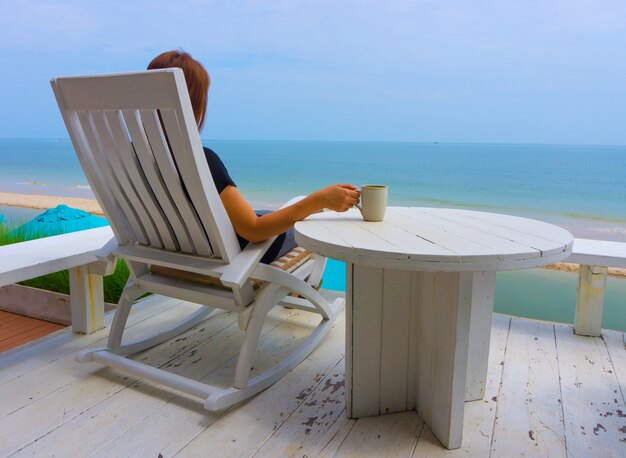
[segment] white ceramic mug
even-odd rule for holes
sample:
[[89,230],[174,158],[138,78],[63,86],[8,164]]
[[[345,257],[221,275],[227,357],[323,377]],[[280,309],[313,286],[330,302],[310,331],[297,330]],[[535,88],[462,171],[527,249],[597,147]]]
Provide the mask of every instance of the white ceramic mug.
[[381,185],[363,185],[360,190],[360,199],[361,205],[356,206],[360,210],[364,220],[375,222],[383,221],[387,204],[388,190],[387,186]]

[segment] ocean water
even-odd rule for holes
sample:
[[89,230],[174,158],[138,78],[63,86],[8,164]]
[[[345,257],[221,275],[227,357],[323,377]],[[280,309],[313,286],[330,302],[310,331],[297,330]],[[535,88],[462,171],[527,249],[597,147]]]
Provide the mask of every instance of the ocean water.
[[[537,218],[564,226],[578,237],[626,241],[626,146],[423,143],[359,142],[234,141],[203,140],[204,144],[219,154],[242,193],[257,208],[275,208],[295,195],[307,194],[331,183],[388,184],[390,205],[454,207],[506,213]],[[79,196],[93,196],[68,139],[0,139],[0,192]],[[566,322],[571,321],[575,304],[570,295],[575,293],[575,275],[534,270],[499,274],[495,308],[502,312]],[[626,331],[626,295],[625,280],[611,280],[605,307],[605,326]],[[331,263],[325,278],[325,288],[344,289],[342,263]],[[30,213],[2,206],[0,210],[12,222]],[[542,297],[548,297],[562,305],[550,307]],[[572,278],[564,283],[560,278]]]
[[[529,269],[520,271],[498,272],[496,278],[496,288],[494,300],[494,312],[541,320],[565,323],[574,323],[578,278],[577,273],[542,269]],[[626,280],[608,277],[606,287],[602,327],[626,332]],[[335,260],[329,260],[324,273],[322,287],[328,289],[346,291],[345,263]]]
[[576,146],[477,144],[342,142],[218,142],[209,142],[219,154],[242,189],[257,199],[273,202],[300,193],[307,193],[329,183],[346,182],[357,184],[380,183],[390,185],[390,205],[423,205],[460,207],[521,213],[550,213],[568,216],[626,223],[626,146]]
[[84,186],[88,184],[69,139],[0,139],[0,188],[18,184],[39,186],[58,185],[71,187]]
[[43,210],[28,208],[16,207],[4,206],[0,205],[0,215],[4,215],[5,223],[11,227],[16,227],[25,223],[29,221],[37,216],[43,212]]
[[[219,154],[241,191],[254,203],[275,206],[296,195],[309,193],[328,184],[349,182],[357,185],[380,183],[390,185],[389,205],[421,205],[469,208],[516,214],[543,214],[566,218],[626,225],[626,146],[412,143],[371,142],[233,141],[203,140],[204,144]],[[45,194],[51,189],[74,195],[91,192],[68,139],[0,139],[0,191],[20,189]]]

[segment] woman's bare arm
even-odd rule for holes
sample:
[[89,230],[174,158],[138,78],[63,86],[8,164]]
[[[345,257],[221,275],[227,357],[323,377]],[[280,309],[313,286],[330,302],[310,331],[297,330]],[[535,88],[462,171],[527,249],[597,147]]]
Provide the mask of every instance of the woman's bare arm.
[[259,217],[249,205],[235,186],[228,186],[220,193],[220,197],[233,226],[237,234],[253,243],[262,241],[286,231],[299,221],[314,213],[326,208],[341,212],[346,211],[359,202],[359,194],[356,186],[348,184],[336,184],[320,190],[308,196],[302,200],[290,206]]

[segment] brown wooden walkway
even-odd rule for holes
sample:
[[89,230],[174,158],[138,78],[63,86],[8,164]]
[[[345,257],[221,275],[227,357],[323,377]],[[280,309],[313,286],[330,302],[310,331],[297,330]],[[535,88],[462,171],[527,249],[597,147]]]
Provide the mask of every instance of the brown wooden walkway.
[[0,353],[11,349],[32,341],[56,331],[64,328],[65,326],[45,321],[3,311],[0,311]]

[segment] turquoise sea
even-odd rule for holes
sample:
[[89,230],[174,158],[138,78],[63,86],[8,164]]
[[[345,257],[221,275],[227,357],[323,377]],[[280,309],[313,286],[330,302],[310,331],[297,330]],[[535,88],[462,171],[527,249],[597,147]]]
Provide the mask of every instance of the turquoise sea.
[[[626,241],[626,146],[496,144],[354,142],[247,141],[202,140],[204,144],[218,153],[241,191],[256,208],[274,208],[295,195],[306,194],[330,183],[389,184],[391,205],[432,206],[466,208],[527,216],[563,225],[578,237]],[[9,192],[92,197],[69,140],[65,139],[0,139],[0,192]],[[536,270],[498,274],[496,308],[501,312],[567,322],[572,320],[575,303],[576,274]],[[605,327],[626,330],[626,280],[610,279],[605,308]],[[326,280],[325,287],[341,287],[341,263],[332,265]],[[0,207],[0,211],[10,222],[27,219],[30,211]]]
[[[327,184],[339,182],[363,183],[385,183],[390,185],[390,205],[412,205],[450,206],[522,214],[542,214],[590,221],[604,221],[626,226],[626,146],[412,143],[370,142],[321,142],[215,141],[204,140],[205,145],[218,152],[242,192],[255,202],[275,205],[297,194],[307,193]],[[0,189],[19,188],[47,193],[50,187],[73,195],[88,194],[87,183],[68,140],[56,139],[0,139]]]

